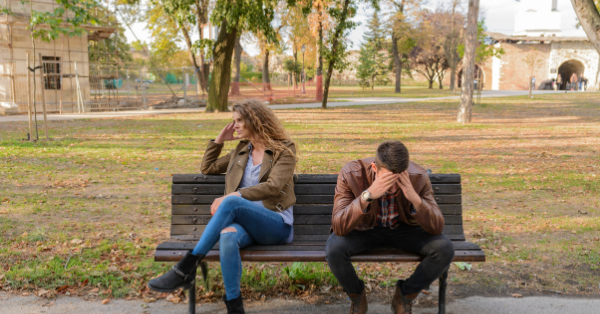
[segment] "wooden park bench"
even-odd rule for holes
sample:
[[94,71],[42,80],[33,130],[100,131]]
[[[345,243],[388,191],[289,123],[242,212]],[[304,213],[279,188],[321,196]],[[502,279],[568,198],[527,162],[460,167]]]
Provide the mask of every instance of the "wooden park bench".
[[[269,246],[251,246],[241,251],[242,260],[250,262],[325,262],[325,246],[329,235],[335,188],[338,176],[333,174],[311,175],[312,174],[299,175],[295,187],[297,201],[294,207],[294,241],[289,244]],[[210,206],[215,198],[221,197],[224,192],[224,175],[185,174],[173,175],[171,240],[158,245],[155,254],[155,262],[177,262],[185,255],[186,251],[193,249],[210,219]],[[469,262],[485,262],[485,254],[477,244],[466,242],[463,229],[461,187],[461,178],[459,174],[430,174],[435,198],[443,213],[445,220],[444,234],[452,241],[455,249],[454,261]],[[378,247],[352,257],[353,262],[417,262],[422,260],[423,256],[406,252],[389,247]],[[448,272],[446,271],[439,279],[439,313],[444,314]],[[218,243],[204,259],[201,268],[203,276],[207,278],[207,262],[219,262]],[[195,313],[195,285],[189,292],[189,313]]]

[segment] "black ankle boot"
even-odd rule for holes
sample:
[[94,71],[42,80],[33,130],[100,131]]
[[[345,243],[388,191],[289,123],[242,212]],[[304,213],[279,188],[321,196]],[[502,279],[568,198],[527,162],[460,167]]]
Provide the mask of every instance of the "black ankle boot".
[[243,306],[241,294],[238,298],[231,300],[227,300],[226,296],[223,296],[223,301],[225,302],[227,309],[227,313],[230,314],[245,314],[245,312]]
[[186,290],[191,288],[196,276],[196,270],[199,263],[204,256],[205,255],[196,256],[191,254],[191,251],[188,251],[184,258],[178,262],[175,266],[165,274],[149,281],[148,286],[150,289],[161,292],[172,292],[180,288],[182,288]]

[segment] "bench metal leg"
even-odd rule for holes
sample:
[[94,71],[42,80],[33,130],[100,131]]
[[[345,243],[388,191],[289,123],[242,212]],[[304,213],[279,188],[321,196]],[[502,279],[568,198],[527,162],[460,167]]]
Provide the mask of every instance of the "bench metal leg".
[[202,274],[205,284],[205,288],[208,289],[208,264],[205,262],[201,262],[200,265],[201,270]]
[[196,290],[195,279],[192,283],[192,287],[188,290],[188,314],[195,314],[196,302]]
[[439,310],[438,314],[445,314],[446,297],[447,283],[448,274],[448,270],[446,270],[439,278]]

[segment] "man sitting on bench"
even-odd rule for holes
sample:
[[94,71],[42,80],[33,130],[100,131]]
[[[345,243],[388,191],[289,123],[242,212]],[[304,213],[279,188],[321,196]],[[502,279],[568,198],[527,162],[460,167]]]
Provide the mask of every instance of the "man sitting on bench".
[[422,289],[426,288],[449,268],[454,256],[454,250],[451,241],[443,235],[444,219],[441,211],[434,199],[433,192],[427,170],[409,160],[409,152],[405,145],[398,141],[386,141],[378,146],[375,157],[352,161],[347,164],[341,169],[336,186],[332,219],[332,233],[328,239],[326,246],[326,257],[329,267],[351,300],[351,314],[367,313],[368,308],[364,282],[359,279],[351,262],[351,256],[381,245],[392,246],[405,251],[426,256],[414,272],[406,281],[398,279],[391,305],[393,313],[412,313],[412,303]]

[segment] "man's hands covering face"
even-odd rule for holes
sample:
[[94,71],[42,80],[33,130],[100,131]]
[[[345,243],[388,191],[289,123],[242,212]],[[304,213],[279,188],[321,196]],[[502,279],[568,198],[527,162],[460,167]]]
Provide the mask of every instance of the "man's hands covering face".
[[400,187],[402,190],[406,198],[413,204],[415,208],[417,208],[421,205],[422,201],[421,197],[418,194],[415,190],[410,180],[409,175],[407,171],[403,171],[405,172],[400,173],[399,177],[400,181]]
[[392,186],[397,183],[399,178],[400,178],[400,174],[395,174],[391,172],[387,172],[382,174],[377,176],[377,177],[373,183],[367,190],[371,195],[371,198],[377,199],[384,195],[388,191],[389,191]]

